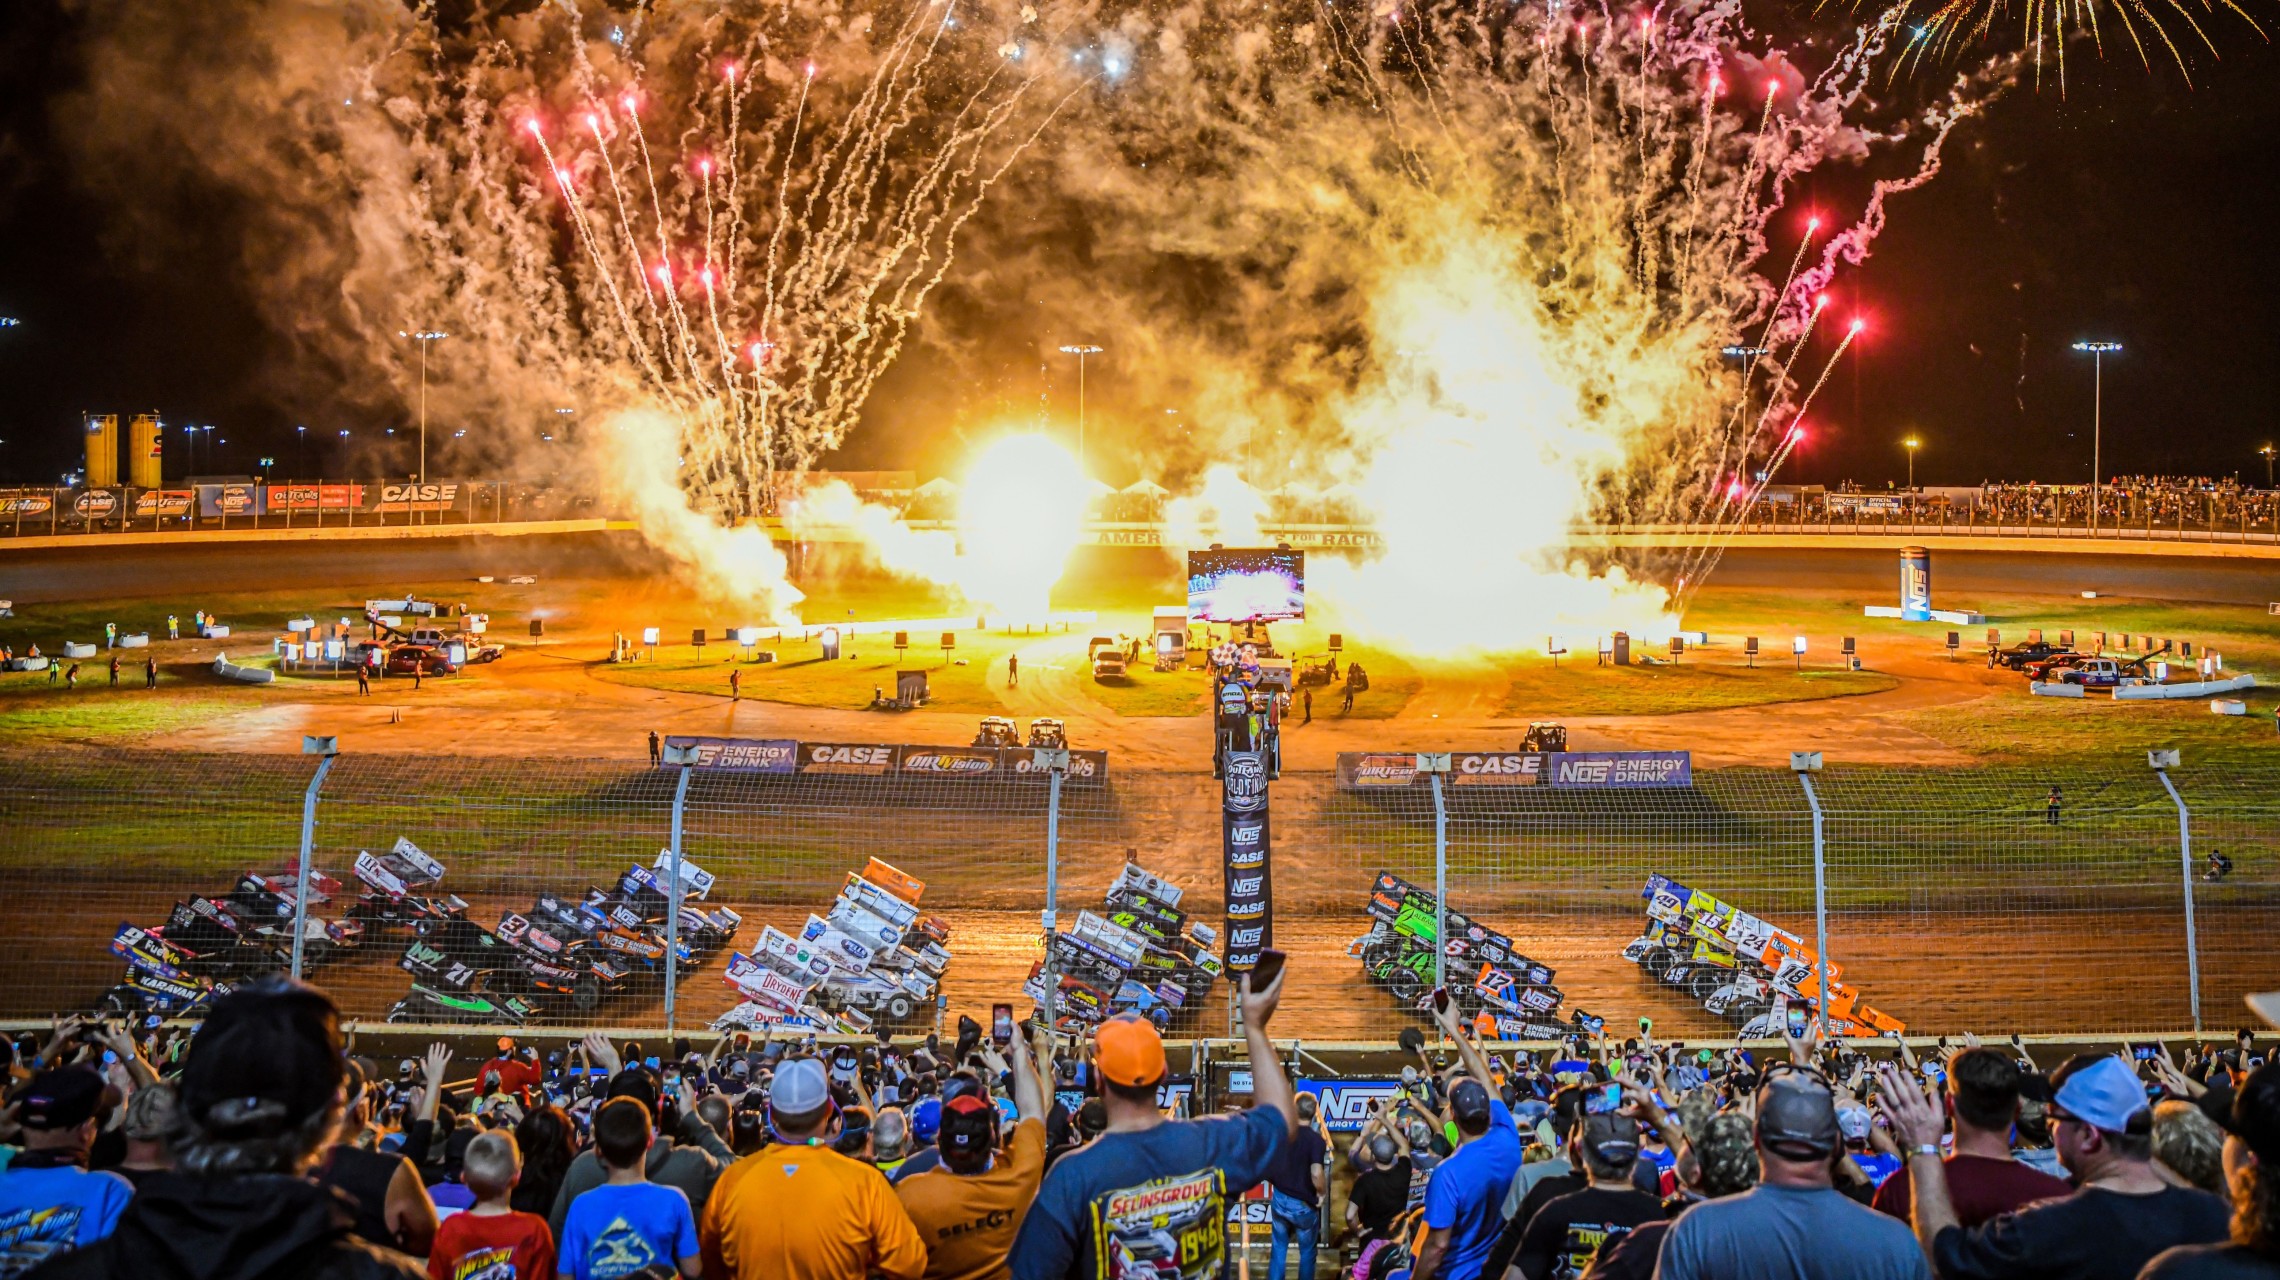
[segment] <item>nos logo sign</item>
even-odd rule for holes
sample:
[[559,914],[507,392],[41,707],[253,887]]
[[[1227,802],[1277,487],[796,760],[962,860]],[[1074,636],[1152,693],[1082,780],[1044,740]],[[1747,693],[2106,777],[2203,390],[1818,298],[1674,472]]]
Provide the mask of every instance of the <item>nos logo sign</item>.
[[1374,1106],[1392,1101],[1400,1092],[1400,1082],[1392,1080],[1372,1081],[1324,1081],[1302,1079],[1296,1082],[1296,1090],[1316,1097],[1325,1126],[1332,1132],[1356,1133],[1364,1127]]

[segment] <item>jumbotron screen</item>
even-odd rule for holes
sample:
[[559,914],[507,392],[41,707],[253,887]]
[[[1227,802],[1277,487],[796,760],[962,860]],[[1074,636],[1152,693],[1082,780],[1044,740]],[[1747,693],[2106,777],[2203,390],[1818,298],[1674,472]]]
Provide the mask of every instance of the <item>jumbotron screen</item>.
[[1191,551],[1188,556],[1188,607],[1190,620],[1221,623],[1299,619],[1305,617],[1304,552],[1280,549]]

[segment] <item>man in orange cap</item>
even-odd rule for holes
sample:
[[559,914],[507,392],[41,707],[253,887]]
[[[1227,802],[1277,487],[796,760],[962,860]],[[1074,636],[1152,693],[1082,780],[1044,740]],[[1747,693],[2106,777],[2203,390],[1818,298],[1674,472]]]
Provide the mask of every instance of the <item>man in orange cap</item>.
[[1253,1107],[1246,1112],[1194,1121],[1166,1121],[1156,1099],[1168,1068],[1161,1040],[1153,1024],[1129,1014],[1110,1019],[1096,1033],[1093,1065],[1101,1080],[1107,1132],[1052,1166],[1011,1250],[1013,1280],[1045,1280],[1127,1274],[1217,1276],[1225,1253],[1224,1226],[1228,1199],[1259,1183],[1298,1123],[1293,1091],[1266,1033],[1283,985],[1281,974],[1255,992],[1247,974],[1240,981],[1242,1017],[1253,1082]]

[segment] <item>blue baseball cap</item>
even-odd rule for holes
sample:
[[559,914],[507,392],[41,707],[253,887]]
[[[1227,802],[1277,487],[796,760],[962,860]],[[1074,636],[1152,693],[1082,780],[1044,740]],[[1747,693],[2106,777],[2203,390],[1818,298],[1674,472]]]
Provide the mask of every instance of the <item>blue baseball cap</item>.
[[2144,1088],[2131,1066],[2115,1055],[2076,1055],[2051,1075],[2054,1092],[2049,1106],[2051,1117],[2072,1119],[2109,1133],[2151,1133],[2151,1108]]
[[927,1097],[916,1103],[908,1113],[910,1129],[914,1139],[922,1143],[935,1141],[940,1131],[942,1111],[942,1101],[936,1097]]

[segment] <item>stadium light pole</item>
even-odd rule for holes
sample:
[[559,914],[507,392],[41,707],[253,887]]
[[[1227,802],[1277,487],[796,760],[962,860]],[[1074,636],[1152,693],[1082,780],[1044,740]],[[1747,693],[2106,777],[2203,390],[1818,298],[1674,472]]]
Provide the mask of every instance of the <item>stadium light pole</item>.
[[1917,451],[1921,446],[1921,442],[1918,437],[1911,435],[1902,441],[1907,453],[1908,470],[1907,490],[1912,493],[1915,487],[1913,481],[1913,465]]
[[414,340],[420,344],[421,360],[421,374],[419,404],[419,450],[418,481],[424,485],[426,479],[425,472],[427,425],[425,398],[426,394],[428,350],[433,341],[441,340],[450,336],[446,332],[434,330],[422,330],[414,332],[399,331],[399,337]]
[[2274,461],[2277,450],[2273,444],[2268,443],[2257,451],[2263,457],[2267,464],[2267,490],[2274,488]]
[[2095,340],[2072,343],[2074,351],[2090,353],[2094,359],[2094,426],[2093,471],[2090,492],[2090,534],[2095,538],[2097,527],[2102,441],[2102,359],[2104,354],[2121,352],[2122,344],[2112,341]]
[[1080,368],[1080,396],[1079,453],[1080,473],[1090,476],[1086,466],[1086,414],[1085,391],[1085,361],[1090,355],[1102,353],[1104,349],[1098,345],[1079,344],[1059,346],[1060,353],[1077,355]]

